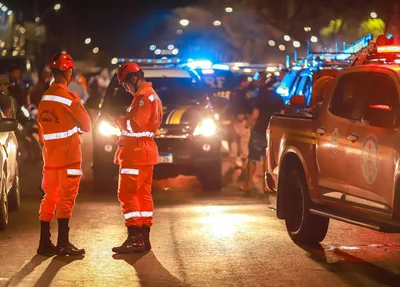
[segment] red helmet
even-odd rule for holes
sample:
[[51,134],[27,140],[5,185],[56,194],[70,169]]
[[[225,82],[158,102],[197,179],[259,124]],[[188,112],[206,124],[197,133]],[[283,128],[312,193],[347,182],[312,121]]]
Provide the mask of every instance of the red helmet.
[[122,84],[122,83],[126,81],[127,76],[130,74],[141,74],[143,73],[141,67],[135,63],[126,63],[122,64],[118,71],[118,81],[121,86]]
[[67,54],[63,54],[61,53],[53,56],[50,61],[49,68],[52,69],[58,69],[62,71],[65,71],[71,68],[75,68],[75,66],[73,60],[71,56]]

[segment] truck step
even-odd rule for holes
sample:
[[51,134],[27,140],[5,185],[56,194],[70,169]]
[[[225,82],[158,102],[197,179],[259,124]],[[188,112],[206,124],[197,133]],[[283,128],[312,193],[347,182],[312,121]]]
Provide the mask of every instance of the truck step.
[[382,231],[381,227],[379,224],[371,223],[367,223],[357,219],[350,219],[337,214],[332,213],[318,210],[314,209],[310,209],[310,213],[322,216],[327,217],[344,222],[363,227],[371,229],[378,231]]

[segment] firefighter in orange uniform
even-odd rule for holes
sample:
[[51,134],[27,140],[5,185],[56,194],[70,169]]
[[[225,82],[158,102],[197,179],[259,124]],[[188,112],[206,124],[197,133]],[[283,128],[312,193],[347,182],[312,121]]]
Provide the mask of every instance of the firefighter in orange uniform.
[[119,178],[118,197],[121,204],[126,226],[128,230],[128,237],[124,243],[120,246],[112,248],[112,251],[118,253],[128,253],[143,252],[151,249],[149,237],[153,214],[153,202],[151,190],[153,171],[153,166],[158,163],[158,148],[153,138],[162,121],[162,104],[151,83],[145,81],[144,73],[140,67],[134,63],[125,63],[118,69],[118,78],[119,84],[123,86],[127,92],[133,95],[133,100],[125,115],[121,115],[118,120],[118,124],[121,130],[121,134],[118,144],[118,148],[115,155],[115,163],[120,165]]
[[[60,255],[64,256],[71,255],[81,255],[85,253],[84,249],[79,249],[69,242],[69,222],[77,195],[82,174],[81,166],[82,158],[80,133],[90,132],[90,119],[78,95],[69,91],[68,86],[71,80],[74,64],[72,58],[67,54],[57,54],[51,58],[49,67],[53,74],[55,81],[43,95],[38,110],[39,135],[41,140],[44,144],[43,151],[44,164],[42,186],[45,193],[41,203],[39,212],[41,224],[40,241],[37,253],[44,256]],[[50,223],[54,217],[55,211],[58,222],[58,234],[57,247],[53,244],[50,238]]]

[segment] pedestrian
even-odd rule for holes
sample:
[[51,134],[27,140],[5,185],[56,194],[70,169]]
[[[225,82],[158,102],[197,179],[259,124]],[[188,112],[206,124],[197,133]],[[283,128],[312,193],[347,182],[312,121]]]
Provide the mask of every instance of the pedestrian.
[[247,75],[241,75],[239,78],[239,85],[233,92],[230,99],[230,107],[232,118],[232,138],[230,152],[231,164],[235,166],[242,167],[247,165],[248,149],[248,145],[250,137],[250,126],[248,121],[250,116],[252,112],[252,98],[248,91],[249,81]]
[[21,69],[15,66],[11,68],[10,73],[10,82],[9,91],[11,95],[15,98],[17,102],[19,107],[24,106],[28,103],[27,94],[25,91],[24,82],[23,84]]
[[115,163],[120,165],[119,176],[118,198],[121,204],[123,214],[128,233],[128,236],[124,243],[120,246],[112,248],[112,251],[118,253],[128,253],[143,252],[151,249],[150,239],[149,238],[153,215],[153,202],[151,190],[153,171],[154,165],[158,163],[158,149],[153,137],[162,122],[162,102],[152,87],[152,83],[146,82],[143,70],[135,63],[125,63],[118,69],[118,81],[125,89],[129,93],[133,96],[133,101],[127,110],[125,115],[121,115],[117,121],[121,130],[121,134],[115,156]]
[[[46,256],[59,255],[63,256],[70,255],[83,255],[86,250],[75,247],[69,240],[69,222],[77,195],[82,174],[81,166],[82,158],[80,134],[90,131],[90,119],[79,96],[68,89],[74,69],[74,62],[69,54],[57,54],[52,57],[49,65],[55,80],[44,94],[39,105],[38,114],[39,131],[40,139],[44,143],[43,154],[44,164],[42,186],[45,193],[40,206],[39,217],[41,222],[40,241],[37,253]],[[50,222],[54,219],[55,211],[58,222],[58,234],[57,247],[53,244],[50,238]]]
[[31,93],[30,98],[30,102],[37,107],[39,104],[44,93],[50,86],[50,82],[52,77],[51,70],[46,66],[42,71],[38,82],[36,86]]
[[73,72],[72,79],[68,86],[71,92],[77,93],[81,99],[84,104],[85,104],[89,96],[86,90],[81,83],[78,82],[78,75],[74,70]]
[[0,106],[1,110],[6,118],[11,118],[16,119],[16,113],[17,105],[16,101],[10,94],[8,89],[9,83],[9,79],[7,75],[6,74],[2,74],[1,76],[0,74]]
[[[245,196],[250,196],[253,188],[253,178],[256,171],[256,163],[262,159],[264,172],[266,171],[266,150],[267,146],[266,135],[266,130],[269,124],[270,119],[274,113],[281,112],[285,107],[284,102],[281,96],[274,92],[274,85],[277,80],[275,76],[272,73],[262,72],[254,84],[258,86],[259,90],[251,118],[251,124],[252,130],[249,145],[249,152],[247,174],[247,182],[241,189],[245,192]],[[263,193],[267,187],[264,186]]]

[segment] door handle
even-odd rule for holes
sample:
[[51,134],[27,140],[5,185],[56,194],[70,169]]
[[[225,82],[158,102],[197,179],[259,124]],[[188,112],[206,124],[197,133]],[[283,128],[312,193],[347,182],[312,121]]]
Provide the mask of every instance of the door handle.
[[353,143],[357,141],[359,139],[358,136],[354,135],[349,135],[347,139],[353,142]]
[[318,134],[322,136],[323,135],[326,133],[326,130],[322,128],[318,128],[317,131]]

